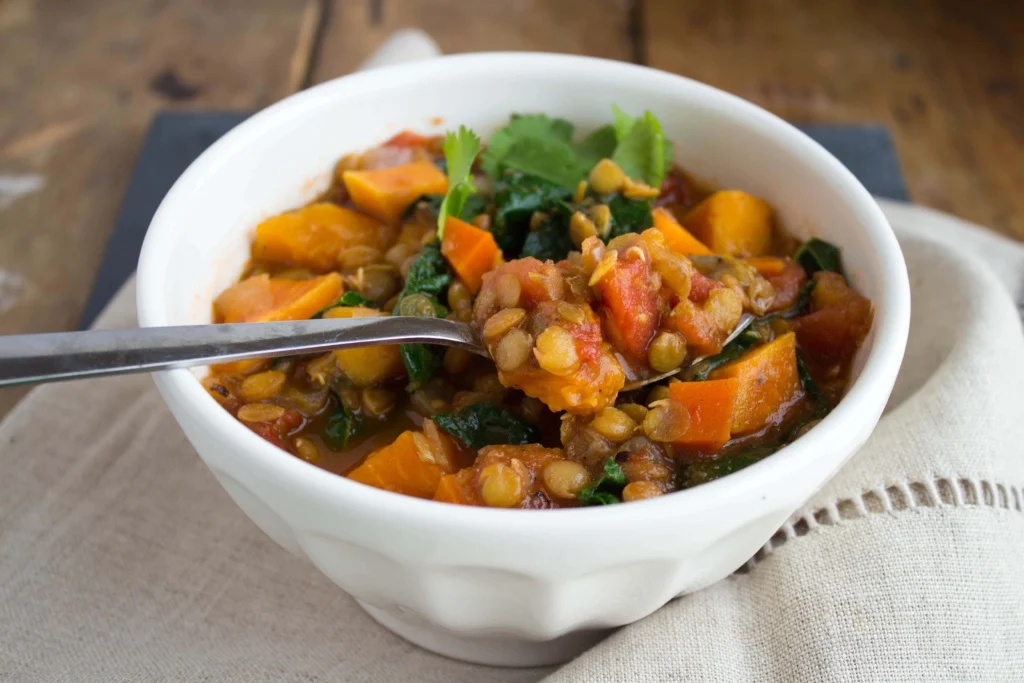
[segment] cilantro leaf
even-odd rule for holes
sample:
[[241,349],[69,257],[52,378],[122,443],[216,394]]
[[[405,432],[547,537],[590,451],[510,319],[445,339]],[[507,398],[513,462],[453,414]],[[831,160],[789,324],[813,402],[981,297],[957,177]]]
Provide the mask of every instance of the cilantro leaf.
[[478,403],[462,409],[455,413],[438,414],[432,418],[436,424],[464,444],[477,450],[489,445],[504,444],[522,445],[536,442],[539,436],[537,429],[517,415],[506,409],[487,403]]
[[656,117],[649,111],[634,120],[627,130],[626,123],[628,116],[616,107],[614,124],[618,140],[618,144],[612,157],[629,178],[642,180],[652,187],[659,188],[671,163],[671,148],[665,137],[660,123]]
[[354,291],[348,291],[339,299],[334,303],[313,314],[310,318],[315,319],[322,318],[323,314],[334,308],[341,307],[360,307],[379,308],[377,303],[369,299]]
[[438,237],[443,235],[445,223],[449,215],[460,217],[467,200],[476,191],[470,176],[473,163],[481,148],[480,138],[473,132],[464,126],[460,126],[457,133],[448,132],[443,147],[445,155],[448,183],[448,191],[438,210]]
[[602,476],[595,482],[587,486],[577,494],[577,498],[582,506],[614,504],[621,502],[621,493],[627,482],[626,476],[618,463],[613,456],[605,462]]
[[489,140],[487,149],[481,157],[481,168],[494,179],[500,179],[506,169],[519,171],[567,188],[573,188],[589,169],[583,169],[572,141],[573,125],[564,119],[553,119],[543,114],[513,115],[507,125],[494,133]]
[[843,274],[840,249],[831,243],[816,237],[812,237],[797,249],[793,257],[805,270],[810,276],[819,271],[829,271]]
[[616,148],[618,140],[614,126],[606,125],[597,129],[588,136],[575,145],[581,168],[587,173],[601,160],[612,156]]

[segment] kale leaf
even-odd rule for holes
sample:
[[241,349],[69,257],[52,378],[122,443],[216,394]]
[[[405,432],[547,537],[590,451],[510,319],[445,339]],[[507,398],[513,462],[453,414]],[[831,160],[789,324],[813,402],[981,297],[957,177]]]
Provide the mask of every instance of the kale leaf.
[[[438,298],[451,281],[452,276],[450,268],[440,251],[440,245],[436,242],[424,246],[419,255],[413,263],[406,278],[405,286],[392,313],[398,316],[402,298],[412,294],[423,294],[431,298],[436,310],[441,306]],[[443,350],[439,348],[432,348],[422,344],[405,344],[400,346],[400,352],[409,380],[406,388],[410,393],[423,387],[431,378],[440,366]]]
[[505,257],[511,259],[519,256],[529,232],[530,221],[534,212],[549,210],[556,202],[568,200],[573,196],[571,191],[538,178],[515,172],[508,172],[497,182],[494,199],[496,208],[494,224],[492,232]]
[[319,319],[329,310],[339,307],[360,307],[379,308],[378,304],[354,291],[348,291],[339,299],[334,303],[322,309],[311,316],[312,319]]
[[751,325],[725,346],[719,354],[709,357],[694,364],[687,372],[687,381],[702,381],[707,380],[710,373],[717,368],[739,358],[748,350],[761,340],[759,333]]
[[341,450],[345,448],[351,438],[359,434],[362,428],[362,421],[360,417],[347,409],[339,400],[337,407],[330,415],[324,424],[322,431],[324,442],[334,450]]
[[843,274],[843,270],[840,249],[828,241],[813,237],[801,245],[795,252],[793,257],[804,269],[810,276],[819,271],[828,271]]
[[653,217],[650,202],[643,200],[632,200],[619,195],[614,195],[608,202],[611,218],[611,225],[607,240],[629,233],[639,233],[653,226]]
[[522,248],[521,257],[532,256],[542,261],[549,260],[557,262],[566,258],[569,252],[575,248],[569,236],[569,221],[575,210],[571,205],[565,202],[558,202],[552,208],[544,222],[535,230],[528,234]]
[[455,413],[439,414],[432,418],[437,425],[467,446],[478,450],[488,445],[503,444],[523,445],[536,442],[539,436],[536,428],[509,410],[487,403],[478,403],[467,407]]

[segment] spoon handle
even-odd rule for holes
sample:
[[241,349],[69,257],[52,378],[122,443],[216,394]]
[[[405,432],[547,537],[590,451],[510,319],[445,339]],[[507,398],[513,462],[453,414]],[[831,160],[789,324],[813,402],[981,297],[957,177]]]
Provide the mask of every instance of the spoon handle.
[[364,346],[410,343],[424,343],[455,347],[486,355],[472,328],[465,323],[433,318],[387,316],[375,318],[320,319],[300,321],[161,327],[22,335],[0,336],[0,387],[161,370],[245,359],[269,358]]

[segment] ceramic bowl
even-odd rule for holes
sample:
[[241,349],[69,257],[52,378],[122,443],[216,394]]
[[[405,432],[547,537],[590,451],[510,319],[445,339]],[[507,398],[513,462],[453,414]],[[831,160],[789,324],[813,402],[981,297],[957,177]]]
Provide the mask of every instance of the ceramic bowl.
[[875,304],[874,326],[856,361],[852,385],[837,409],[805,436],[761,462],[707,485],[645,501],[597,508],[538,511],[468,508],[401,496],[349,481],[276,449],[231,417],[200,387],[199,374],[180,369],[156,375],[157,386],[194,447],[238,505],[279,545],[309,560],[388,629],[429,650],[473,662],[514,666],[549,664],[572,657],[611,629],[643,618],[676,596],[705,587],[739,568],[867,439],[887,402],[904,351],[909,321],[909,286],[902,255],[890,227],[872,197],[836,159],[797,129],[747,101],[685,78],[630,64],[571,56],[502,53],[453,56],[350,75],[293,95],[250,118],[219,140],[188,168],[164,199],[149,228],[138,269],[138,314],[142,326],[210,323],[212,298],[239,277],[256,224],[263,218],[308,202],[327,185],[334,162],[343,154],[375,146],[403,128],[434,134],[463,122],[485,136],[517,112],[541,112],[569,119],[582,131],[610,121],[613,102],[634,115],[650,109],[660,118],[681,167],[722,186],[743,189],[768,199],[789,231],[805,238],[815,234],[841,245],[852,283]]

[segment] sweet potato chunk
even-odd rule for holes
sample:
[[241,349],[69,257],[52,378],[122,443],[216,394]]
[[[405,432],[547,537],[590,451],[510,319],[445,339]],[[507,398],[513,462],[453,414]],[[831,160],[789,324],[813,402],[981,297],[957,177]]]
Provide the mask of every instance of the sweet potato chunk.
[[686,230],[666,208],[659,207],[652,210],[654,228],[661,232],[665,239],[666,246],[673,252],[684,255],[691,255],[696,254],[707,255],[712,253],[710,249]]
[[[368,387],[402,375],[404,368],[398,346],[369,346],[337,350],[333,352],[338,368],[345,376],[350,383],[358,387]],[[324,318],[382,317],[388,314],[371,308],[361,307],[337,307],[324,312]]]
[[761,256],[768,252],[772,244],[773,228],[773,212],[771,206],[762,199],[738,190],[726,190],[713,193],[687,214],[682,221],[684,226],[714,253],[742,256]]
[[308,279],[273,278],[264,273],[246,279],[224,291],[214,302],[215,321],[227,323],[276,321],[309,319],[316,312],[336,301],[343,291],[342,277],[336,273]]
[[753,432],[779,420],[795,399],[799,398],[801,390],[796,360],[796,335],[790,331],[770,343],[757,348],[735,361],[713,371],[710,376],[712,380],[734,378],[738,381],[732,423],[732,434],[737,435]]
[[446,223],[441,245],[441,251],[455,272],[474,295],[480,290],[484,274],[493,269],[501,259],[501,253],[492,233],[453,217],[448,217]]
[[421,432],[405,431],[391,444],[371,452],[364,461],[347,475],[352,480],[389,491],[422,498],[433,498],[445,471],[434,455],[425,436]]
[[408,206],[423,194],[445,194],[447,190],[447,176],[437,166],[428,161],[420,161],[393,167],[363,171],[347,170],[342,175],[344,184],[355,205],[367,213],[387,223],[396,223]]
[[728,441],[731,435],[734,413],[735,401],[738,390],[738,380],[732,377],[724,379],[688,382],[674,382],[669,385],[670,400],[684,405],[689,414],[689,425],[684,435],[677,443],[687,447],[707,451],[717,451]]
[[385,251],[395,239],[395,229],[380,224],[377,220],[352,210],[327,203],[318,203],[299,210],[281,214],[268,219],[258,225],[252,247],[253,260],[293,267],[307,268],[315,272],[327,272],[338,268],[338,256],[347,248],[364,245]]

